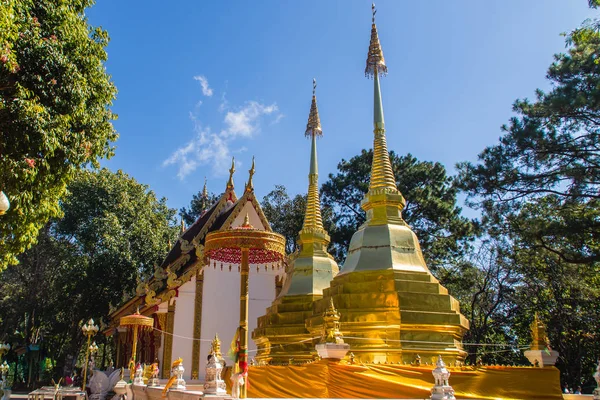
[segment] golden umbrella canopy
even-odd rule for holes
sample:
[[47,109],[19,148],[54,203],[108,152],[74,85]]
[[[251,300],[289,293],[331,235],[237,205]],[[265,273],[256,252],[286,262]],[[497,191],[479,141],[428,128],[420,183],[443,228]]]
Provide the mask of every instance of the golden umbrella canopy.
[[120,327],[131,327],[133,330],[133,339],[132,358],[135,365],[137,347],[137,336],[139,328],[144,329],[153,329],[154,323],[154,318],[144,316],[140,314],[138,309],[135,313],[124,317],[120,317]]
[[[248,315],[248,288],[249,264],[268,264],[282,261],[285,254],[285,238],[279,234],[256,229],[249,223],[247,214],[242,226],[230,230],[210,232],[206,237],[204,251],[206,265],[210,264],[210,260],[241,265],[240,304],[240,320],[239,333],[240,341],[238,357],[238,365],[244,375],[247,371]],[[243,384],[240,398],[247,398],[247,384]]]

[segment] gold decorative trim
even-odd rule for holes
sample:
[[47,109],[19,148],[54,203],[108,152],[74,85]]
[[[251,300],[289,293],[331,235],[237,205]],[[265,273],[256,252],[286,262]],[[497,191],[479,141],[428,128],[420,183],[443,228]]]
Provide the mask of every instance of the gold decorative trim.
[[166,314],[166,326],[165,333],[163,354],[162,373],[162,378],[167,380],[170,376],[170,370],[169,366],[171,365],[172,355],[173,336],[172,336],[174,329],[174,320],[176,304],[175,300],[172,305],[169,305],[168,311]]
[[203,293],[204,277],[201,269],[196,272],[196,290],[195,295],[194,318],[193,336],[195,340],[193,341],[192,360],[192,379],[199,379],[200,357],[200,344],[202,320],[202,303]]

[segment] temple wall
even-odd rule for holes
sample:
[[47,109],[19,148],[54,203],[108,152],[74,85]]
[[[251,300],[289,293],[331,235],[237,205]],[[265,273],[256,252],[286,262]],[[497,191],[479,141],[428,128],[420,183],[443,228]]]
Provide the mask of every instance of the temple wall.
[[[222,353],[229,366],[234,362],[226,355],[236,330],[239,325],[239,307],[240,275],[235,264],[229,272],[229,266],[225,264],[222,271],[218,262],[216,267],[204,267],[204,283],[201,336],[202,340],[211,340],[217,332],[222,342]],[[249,359],[253,358],[256,354],[256,345],[251,338],[251,332],[256,328],[258,317],[264,314],[266,308],[270,306],[275,297],[275,276],[283,273],[283,269],[272,269],[270,264],[265,272],[265,266],[260,266],[257,274],[257,265],[250,265],[249,296]],[[200,347],[200,363],[199,378],[203,380],[205,373],[205,365],[210,349],[210,341],[202,341]]]
[[[195,276],[188,282],[178,288],[178,296],[176,299],[176,304],[174,324],[174,335],[182,336],[186,338],[193,338],[193,333],[195,294]],[[192,368],[192,340],[174,336],[172,350],[172,358],[171,362],[179,357],[183,358],[183,363],[185,370],[185,379],[190,379]]]
[[235,264],[230,272],[228,266],[224,266],[223,271],[221,271],[219,262],[215,270],[212,265],[204,267],[204,284],[202,306],[202,317],[201,333],[200,358],[199,379],[204,380],[205,367],[211,344],[210,341],[217,332],[222,342],[222,353],[228,365],[233,365],[232,361],[226,354],[239,323],[239,305],[240,275]]

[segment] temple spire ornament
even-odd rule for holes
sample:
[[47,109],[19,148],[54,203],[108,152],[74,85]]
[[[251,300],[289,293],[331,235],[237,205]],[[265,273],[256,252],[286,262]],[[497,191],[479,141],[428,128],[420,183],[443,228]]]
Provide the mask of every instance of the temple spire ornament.
[[301,233],[311,231],[324,232],[321,213],[318,183],[318,170],[316,140],[316,136],[322,136],[322,132],[316,99],[316,80],[313,78],[313,91],[312,100],[305,136],[310,137],[312,141],[309,173],[308,178],[309,182],[306,207],[304,221]]
[[232,162],[231,167],[229,170],[229,178],[227,184],[227,190],[230,191],[234,189],[233,175],[235,172],[235,160],[233,156],[232,158]]
[[184,235],[182,234],[184,233],[186,229],[185,222],[183,217],[183,213],[181,216],[181,222],[180,235]]
[[246,191],[253,191],[253,176],[255,173],[255,160],[254,155],[252,159],[252,164],[250,169],[249,170],[249,178],[246,187]]

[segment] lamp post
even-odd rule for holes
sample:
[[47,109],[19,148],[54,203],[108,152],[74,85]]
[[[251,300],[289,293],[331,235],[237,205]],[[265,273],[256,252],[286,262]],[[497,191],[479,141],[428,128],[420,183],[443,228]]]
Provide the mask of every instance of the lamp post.
[[[88,367],[91,366],[95,366],[95,356],[99,349],[95,341],[89,346],[90,357],[91,359],[89,364]],[[91,367],[93,373],[93,367],[92,368]]]
[[83,379],[83,384],[82,388],[85,392],[86,384],[87,372],[89,356],[91,348],[90,343],[91,337],[95,335],[98,332],[99,328],[96,324],[95,326],[92,318],[87,323],[82,326],[82,330],[83,334],[87,337],[86,351],[86,355],[84,368]]

